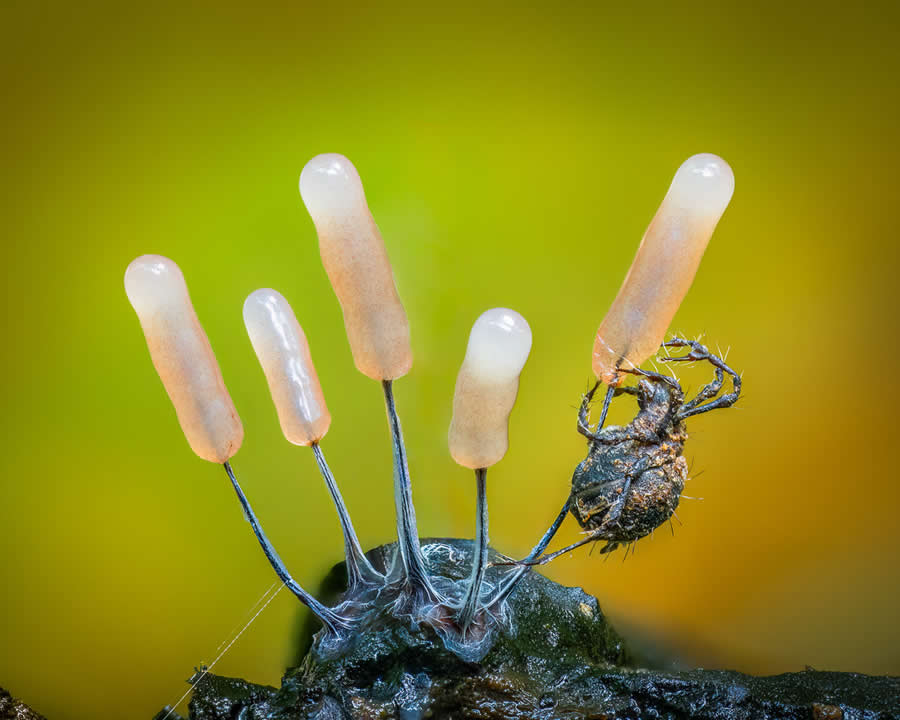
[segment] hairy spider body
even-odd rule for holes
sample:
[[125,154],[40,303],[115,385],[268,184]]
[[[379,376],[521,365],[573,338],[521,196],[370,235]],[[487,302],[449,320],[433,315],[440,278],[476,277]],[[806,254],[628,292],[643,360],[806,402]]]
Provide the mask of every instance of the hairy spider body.
[[[635,541],[649,534],[672,516],[678,505],[688,475],[688,466],[682,452],[688,436],[684,422],[687,417],[713,409],[733,405],[740,395],[741,377],[699,342],[674,338],[663,347],[688,347],[691,351],[685,356],[660,358],[664,362],[706,360],[714,366],[716,374],[714,380],[700,390],[695,398],[685,403],[683,392],[676,378],[635,369],[622,371],[638,375],[640,379],[637,385],[617,388],[608,392],[603,415],[612,396],[624,393],[636,396],[640,411],[628,425],[602,427],[603,418],[592,431],[588,419],[590,402],[599,384],[586,394],[579,413],[578,428],[589,440],[588,456],[578,465],[573,475],[570,511],[589,536],[579,544],[592,540],[606,540],[602,553],[613,551],[621,544]],[[727,372],[732,382],[732,392],[720,395]]]
[[625,427],[609,426],[597,432],[589,445],[588,456],[578,465],[573,476],[571,512],[581,526],[608,542],[601,552],[613,551],[620,543],[627,543],[645,536],[671,517],[677,506],[687,478],[688,466],[682,454],[687,432],[677,413],[683,404],[683,396],[680,390],[663,381],[646,378],[639,383],[637,396],[640,409],[634,420]]

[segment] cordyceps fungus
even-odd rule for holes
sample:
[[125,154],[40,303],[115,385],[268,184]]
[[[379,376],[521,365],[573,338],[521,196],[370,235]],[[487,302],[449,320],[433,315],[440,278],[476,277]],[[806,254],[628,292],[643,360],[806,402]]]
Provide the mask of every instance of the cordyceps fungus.
[[486,469],[501,460],[508,449],[508,418],[516,399],[520,375],[531,349],[532,339],[530,328],[521,315],[509,309],[495,308],[484,313],[477,319],[471,331],[464,361],[457,378],[449,436],[450,453],[457,463],[475,471],[477,496],[476,511],[476,542],[472,573],[457,621],[460,631],[465,635],[475,615],[487,561],[488,529],[488,513],[486,495]]
[[[687,470],[681,452],[686,435],[683,420],[690,415],[733,404],[740,391],[740,377],[699,343],[675,338],[662,346],[690,348],[688,354],[661,361],[707,360],[715,367],[716,378],[687,403],[676,379],[638,368],[660,345],[668,325],[690,285],[707,242],[733,191],[733,177],[726,163],[713,155],[697,155],[680,168],[646,235],[617,298],[598,331],[592,363],[599,382],[585,397],[578,415],[578,429],[589,438],[590,453],[575,472],[572,489],[556,519],[526,559],[509,569],[488,564],[487,468],[501,460],[508,449],[508,421],[519,387],[519,377],[531,348],[531,330],[522,315],[503,307],[486,311],[474,323],[456,385],[449,437],[450,454],[457,463],[476,472],[476,537],[470,576],[460,581],[430,573],[419,540],[405,448],[392,385],[412,368],[408,318],[399,297],[384,243],[369,209],[357,170],[344,156],[329,153],[312,158],[300,176],[300,192],[317,230],[322,261],[340,304],[356,368],[382,385],[392,443],[398,542],[393,563],[377,571],[364,554],[320,444],[332,422],[303,331],[286,299],[273,289],[256,290],[245,300],[243,320],[265,375],[284,435],[292,444],[310,447],[337,511],[344,538],[348,586],[340,604],[329,608],[305,591],[292,577],[267,538],[229,464],[242,443],[243,430],[207,338],[192,307],[182,273],[171,259],[148,255],[135,259],[125,273],[126,292],[141,321],[153,362],[172,401],[191,448],[202,458],[223,465],[262,549],[280,579],[325,625],[316,646],[320,652],[339,653],[353,641],[355,628],[381,622],[387,616],[435,630],[447,648],[464,660],[477,661],[489,651],[505,616],[505,603],[530,568],[588,541],[606,539],[607,550],[646,535],[674,512]],[[625,428],[602,427],[612,396],[625,393],[637,397],[639,413]],[[556,553],[541,556],[570,510],[588,533],[584,540]],[[588,418],[589,404],[600,382],[609,385],[599,423],[592,429]],[[732,378],[732,392],[721,395],[726,373]],[[626,374],[640,378],[637,387],[622,384]]]

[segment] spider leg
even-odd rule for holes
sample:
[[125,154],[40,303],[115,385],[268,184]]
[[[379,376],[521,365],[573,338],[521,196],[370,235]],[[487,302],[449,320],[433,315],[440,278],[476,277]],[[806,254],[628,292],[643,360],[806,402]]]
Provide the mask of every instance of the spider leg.
[[600,416],[595,429],[591,429],[589,413],[591,401],[600,384],[599,380],[590,391],[586,393],[579,409],[577,427],[579,432],[590,440],[597,442],[609,443],[600,433],[606,420],[611,401],[614,396],[622,393],[637,394],[637,389],[629,387],[617,388],[609,385],[605,394]]
[[[678,419],[682,420],[688,417],[715,409],[732,406],[739,398],[741,390],[741,376],[731,368],[719,357],[711,352],[703,345],[698,342],[676,337],[662,344],[666,347],[686,347],[691,349],[686,356],[669,356],[659,359],[664,362],[690,362],[704,360],[713,365],[716,370],[716,377],[712,382],[702,388],[696,397],[682,407],[678,414]],[[721,390],[724,382],[724,374],[728,375],[731,381],[732,388],[731,392],[721,395],[717,398],[713,399]]]
[[[671,376],[635,367],[633,368],[619,368],[619,371],[629,373],[637,376],[650,378],[656,380],[664,382],[680,390],[680,386],[677,380]],[[623,392],[629,392],[634,388],[622,388]],[[667,358],[661,358],[663,362]],[[636,394],[636,392],[631,392],[631,394]]]
[[724,372],[719,368],[715,368],[715,379],[711,382],[701,388],[701,389],[693,399],[683,405],[682,409],[686,411],[692,409],[707,400],[714,398],[720,391],[724,382]]
[[578,414],[577,428],[580,433],[592,440],[594,434],[590,426],[590,420],[589,416],[590,408],[590,404],[600,384],[599,379],[590,390],[584,394]]

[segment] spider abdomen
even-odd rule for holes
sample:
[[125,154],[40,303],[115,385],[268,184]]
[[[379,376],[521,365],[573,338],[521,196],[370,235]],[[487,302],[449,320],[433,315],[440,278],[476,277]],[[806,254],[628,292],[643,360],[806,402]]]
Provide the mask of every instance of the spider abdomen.
[[[681,453],[685,437],[684,433],[675,433],[661,443],[649,444],[628,440],[611,445],[594,444],[588,456],[575,470],[572,487],[572,513],[582,527],[598,534],[598,539],[604,539],[612,543],[631,542],[647,535],[671,517],[677,506],[687,478],[688,465]],[[609,513],[613,508],[621,504],[629,475],[631,480],[624,503],[618,513]]]

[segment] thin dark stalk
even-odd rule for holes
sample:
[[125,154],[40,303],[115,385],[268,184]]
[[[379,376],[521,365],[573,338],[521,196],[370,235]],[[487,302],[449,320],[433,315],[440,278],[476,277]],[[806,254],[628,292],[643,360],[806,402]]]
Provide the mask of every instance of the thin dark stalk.
[[474,543],[473,565],[468,588],[458,619],[458,624],[462,633],[466,631],[473,618],[476,610],[487,562],[488,534],[488,510],[486,494],[486,468],[475,469],[477,490],[476,511],[476,535]]
[[312,447],[319,470],[326,484],[338,514],[345,542],[345,559],[348,575],[348,587],[352,589],[361,583],[373,584],[379,584],[383,582],[383,576],[375,570],[364,553],[353,526],[345,504],[340,493],[333,475],[325,459],[323,451],[318,443],[313,443]]
[[398,536],[398,541],[406,582],[416,591],[424,594],[430,599],[438,602],[441,598],[429,580],[420,546],[412,497],[410,477],[400,423],[396,410],[391,380],[383,380],[383,387],[387,413],[392,436],[394,464],[394,481]]
[[291,576],[286,567],[263,531],[260,524],[238,482],[229,462],[225,461],[224,467],[238,497],[246,517],[252,528],[266,556],[277,575],[282,581],[320,620],[330,633],[340,635],[342,631],[349,628],[349,623],[342,617],[325,606],[304,590]]
[[615,392],[615,386],[609,386],[606,392],[601,410],[600,416],[596,426],[596,432],[600,431],[605,423],[611,402]]

